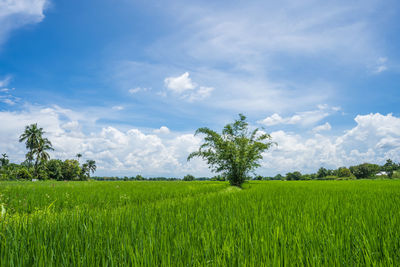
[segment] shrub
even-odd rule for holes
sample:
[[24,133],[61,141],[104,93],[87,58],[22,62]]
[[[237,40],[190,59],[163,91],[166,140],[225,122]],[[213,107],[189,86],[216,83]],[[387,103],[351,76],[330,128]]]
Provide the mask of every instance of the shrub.
[[351,172],[348,168],[344,167],[342,167],[338,169],[337,174],[338,177],[351,177]]
[[290,173],[290,172],[286,174],[286,179],[289,180],[300,180],[302,178],[302,174],[300,172],[296,171],[292,173]]
[[193,175],[189,174],[188,174],[184,176],[183,181],[193,181],[195,178]]
[[22,167],[17,170],[17,177],[15,178],[19,179],[23,179],[28,180],[32,179],[32,175],[31,174],[25,167]]
[[68,180],[79,180],[80,177],[81,169],[77,160],[65,160],[62,165],[62,175],[63,179]]
[[370,178],[374,175],[379,171],[380,167],[379,165],[367,163],[365,163],[355,166],[351,166],[350,169],[351,173],[358,179],[365,178]]

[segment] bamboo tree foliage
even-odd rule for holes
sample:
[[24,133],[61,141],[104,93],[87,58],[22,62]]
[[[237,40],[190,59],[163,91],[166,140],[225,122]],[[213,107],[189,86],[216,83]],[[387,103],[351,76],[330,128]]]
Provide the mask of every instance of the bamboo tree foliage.
[[260,166],[259,162],[262,158],[262,152],[268,150],[275,142],[270,142],[271,136],[266,133],[260,132],[258,128],[252,131],[248,130],[248,124],[244,115],[239,114],[239,119],[232,123],[226,125],[220,134],[206,127],[200,128],[196,130],[195,135],[204,134],[204,143],[200,146],[199,150],[190,154],[187,159],[188,161],[195,157],[199,157],[205,160],[213,172],[222,173],[227,177],[231,185],[240,187],[250,172]]

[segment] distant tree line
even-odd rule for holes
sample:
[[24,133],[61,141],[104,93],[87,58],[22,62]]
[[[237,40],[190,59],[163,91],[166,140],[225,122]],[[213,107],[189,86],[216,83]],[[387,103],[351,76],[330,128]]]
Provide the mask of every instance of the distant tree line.
[[[214,181],[228,181],[233,185],[239,186],[246,180],[323,180],[346,179],[366,179],[379,177],[384,178],[400,178],[400,164],[388,159],[384,165],[365,163],[348,167],[341,167],[337,169],[328,169],[321,167],[316,173],[308,174],[303,174],[298,171],[290,172],[284,176],[280,174],[273,177],[266,177],[259,175],[252,177],[248,174],[259,165],[258,160],[262,159],[261,152],[267,150],[273,143],[268,141],[271,137],[267,134],[257,135],[258,128],[249,133],[245,116],[240,114],[240,118],[231,124],[226,125],[221,135],[207,128],[199,128],[196,133],[206,134],[205,142],[198,151],[190,154],[187,160],[198,156],[207,160],[212,170],[220,174],[211,178],[205,177],[195,177],[189,173],[182,178],[160,177],[145,178],[139,174],[131,177],[92,177],[92,179],[99,180],[169,181],[181,180],[186,181],[203,181],[207,180]],[[0,180],[29,180],[33,179],[42,180],[50,179],[55,180],[88,180],[90,176],[96,169],[96,161],[87,159],[85,163],[80,164],[81,154],[76,154],[76,159],[67,159],[63,161],[58,159],[50,159],[49,151],[54,150],[50,141],[44,137],[44,131],[35,124],[25,126],[25,130],[20,136],[19,141],[24,142],[27,150],[25,161],[20,164],[10,163],[7,154],[2,154],[0,161]],[[240,163],[230,164],[236,161]],[[241,165],[242,161],[247,163]]]
[[49,179],[58,180],[87,180],[90,178],[90,174],[96,170],[96,164],[94,160],[88,160],[81,165],[79,161],[82,156],[83,155],[79,153],[76,155],[77,159],[68,159],[63,161],[58,159],[50,159],[50,156],[48,152],[54,150],[50,141],[43,136],[45,132],[36,123],[25,127],[25,131],[21,135],[18,142],[24,142],[27,150],[25,157],[25,161],[19,164],[14,163],[10,163],[8,156],[5,152],[0,159],[0,180],[32,180],[30,179],[45,180]]
[[[257,175],[252,177],[248,176],[243,180],[320,180],[366,179],[383,178],[400,178],[400,163],[395,163],[389,158],[384,165],[365,163],[349,167],[341,167],[337,169],[327,169],[323,167],[319,168],[316,173],[306,174],[302,174],[298,171],[290,172],[285,175],[278,174],[274,176],[265,176]],[[100,177],[96,176],[91,178],[92,179],[102,181],[122,181],[120,180],[129,181],[228,181],[227,177],[223,175],[218,175],[211,177],[196,177],[190,174],[185,175],[183,178],[179,177],[144,177],[139,174],[138,175],[129,177],[128,176],[120,177],[116,176],[106,177]]]
[[302,174],[298,171],[290,172],[284,176],[280,174],[273,177],[269,177],[257,176],[252,179],[255,180],[324,180],[347,179],[362,179],[385,178],[400,178],[400,163],[396,163],[389,159],[382,165],[366,163],[348,167],[341,167],[337,169],[328,169],[321,167],[316,173],[308,174]]

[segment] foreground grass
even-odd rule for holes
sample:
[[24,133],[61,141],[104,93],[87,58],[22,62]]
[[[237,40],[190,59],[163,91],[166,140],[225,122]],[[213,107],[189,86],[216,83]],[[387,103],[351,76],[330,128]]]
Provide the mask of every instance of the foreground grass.
[[315,265],[322,266],[377,265],[398,265],[400,261],[400,181],[381,180],[375,181],[361,181],[253,182],[246,184],[244,190],[229,187],[227,183],[215,182],[84,182],[0,183],[0,201],[4,208],[0,221],[0,265],[5,266],[92,266],[107,265],[111,266],[132,265],[155,266],[240,266]]

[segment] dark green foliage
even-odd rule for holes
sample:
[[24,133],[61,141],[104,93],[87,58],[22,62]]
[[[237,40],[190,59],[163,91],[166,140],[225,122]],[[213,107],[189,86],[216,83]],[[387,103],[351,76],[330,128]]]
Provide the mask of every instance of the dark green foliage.
[[286,179],[289,180],[300,180],[302,178],[302,174],[298,171],[294,171],[296,172],[290,173],[290,172],[286,174]]
[[301,176],[301,180],[311,180],[312,179],[312,175],[310,174],[305,174]]
[[253,180],[263,180],[264,177],[260,175],[256,175],[258,176],[255,176]]
[[351,173],[358,179],[365,178],[370,178],[378,172],[379,172],[380,168],[380,166],[376,164],[364,163],[356,166],[351,166],[350,169]]
[[328,175],[328,170],[326,168],[322,167],[318,170],[318,171],[316,175],[317,175],[318,178],[323,178]]
[[188,174],[183,177],[183,181],[192,181],[196,178],[192,175],[190,174]]
[[145,179],[142,175],[138,174],[137,176],[136,174],[136,178],[135,176],[134,180],[139,181],[145,180]]
[[63,163],[61,160],[55,159],[51,159],[53,160],[48,161],[46,165],[49,179],[59,180],[63,180],[63,175],[62,171]]
[[82,165],[81,176],[81,180],[86,180],[90,178],[90,173],[94,173],[97,167],[95,161],[93,160],[88,160]]
[[392,178],[393,174],[393,172],[399,169],[399,165],[395,163],[390,159],[388,159],[384,165],[383,165],[381,169],[386,172],[388,177],[391,178]]
[[77,160],[72,160],[66,160],[63,162],[61,170],[62,170],[62,175],[63,179],[68,180],[80,180],[81,169]]
[[0,158],[0,167],[4,167],[8,165],[9,164],[9,160],[8,157],[6,153],[3,153],[2,156],[2,158]]
[[[77,160],[67,160],[63,162],[60,160],[51,160],[48,151],[53,150],[51,142],[46,138],[42,137],[44,133],[43,128],[39,128],[36,123],[25,127],[24,133],[21,134],[19,138],[19,142],[25,142],[25,146],[28,151],[26,154],[26,160],[19,165],[14,163],[9,163],[8,155],[4,153],[0,159],[0,180],[9,180],[22,179],[29,180],[33,178],[43,180],[49,179],[56,180],[86,180],[90,178],[90,174],[95,172],[96,168],[96,164],[94,160],[87,160],[85,164],[81,167]],[[82,154],[78,153],[77,155],[78,161],[82,156]]]
[[21,179],[28,180],[32,179],[32,175],[31,174],[28,170],[28,169],[24,167],[20,167],[20,169],[19,167],[16,173],[16,179]]
[[267,141],[271,139],[270,134],[260,133],[259,128],[249,132],[248,125],[245,115],[239,114],[239,119],[234,122],[226,125],[220,134],[206,127],[198,129],[195,134],[205,134],[204,142],[200,147],[198,151],[192,153],[188,156],[188,160],[197,157],[204,158],[212,171],[223,174],[229,181],[231,185],[240,187],[251,171],[260,166],[259,162],[262,158],[261,153],[268,149],[273,143]]
[[226,177],[223,175],[217,175],[213,177],[209,180],[214,181],[226,181]]
[[39,178],[39,166],[49,160],[50,156],[47,151],[54,150],[51,143],[48,139],[43,137],[44,132],[42,128],[38,128],[36,123],[25,127],[25,132],[19,137],[19,142],[25,141],[26,148],[28,149],[28,153],[26,155],[26,159],[30,164],[34,159],[34,177]]
[[400,179],[400,171],[396,170],[395,172],[394,170],[392,177],[390,178],[393,178]]
[[344,167],[340,167],[337,171],[337,176],[340,177],[351,177],[352,175],[351,171],[348,168]]

